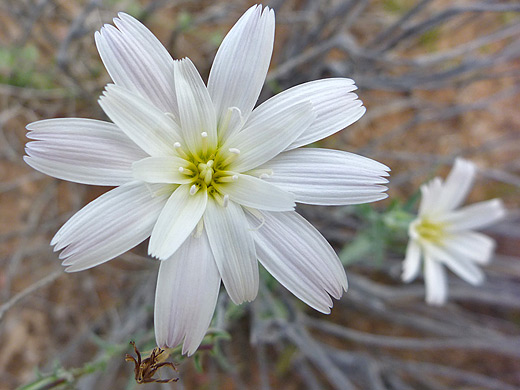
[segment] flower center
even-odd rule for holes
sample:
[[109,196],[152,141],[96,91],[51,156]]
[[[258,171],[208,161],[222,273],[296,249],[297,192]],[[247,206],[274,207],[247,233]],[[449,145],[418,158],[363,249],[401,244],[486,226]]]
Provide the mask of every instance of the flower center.
[[229,165],[239,156],[240,152],[237,148],[230,148],[226,150],[218,147],[213,148],[209,148],[205,142],[207,136],[205,132],[200,135],[202,139],[201,146],[196,153],[192,153],[183,147],[178,141],[174,146],[178,156],[184,161],[178,169],[181,174],[186,178],[186,182],[190,185],[190,194],[194,195],[201,190],[206,191],[219,203],[224,206],[227,204],[229,196],[223,194],[222,190],[227,184],[238,180],[238,173],[229,170]]
[[446,235],[444,231],[444,224],[432,222],[427,219],[423,218],[415,226],[415,230],[419,237],[427,241],[434,243],[439,244]]

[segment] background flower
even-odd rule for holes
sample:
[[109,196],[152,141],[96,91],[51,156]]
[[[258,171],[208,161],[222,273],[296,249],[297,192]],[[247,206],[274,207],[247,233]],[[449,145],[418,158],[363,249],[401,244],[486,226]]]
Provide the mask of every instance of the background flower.
[[402,277],[403,281],[408,282],[416,278],[421,269],[422,259],[424,260],[424,276],[426,287],[426,300],[429,304],[440,305],[446,302],[448,294],[448,286],[445,266],[467,282],[476,286],[483,282],[485,276],[478,265],[486,265],[491,261],[495,243],[490,237],[473,231],[491,225],[505,216],[506,212],[500,198],[478,203],[458,209],[467,196],[472,186],[477,171],[474,164],[466,160],[458,158],[445,182],[438,177],[421,187],[422,197],[417,218],[410,224],[409,231],[410,240],[407,248]]

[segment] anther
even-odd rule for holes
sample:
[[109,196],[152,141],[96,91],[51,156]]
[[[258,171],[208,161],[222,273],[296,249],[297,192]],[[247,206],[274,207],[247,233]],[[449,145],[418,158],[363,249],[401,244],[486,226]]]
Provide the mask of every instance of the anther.
[[224,195],[223,200],[223,207],[227,207],[229,203],[229,195],[225,194],[227,195]]
[[268,174],[264,173],[263,173],[258,177],[261,179],[266,179],[270,177]]
[[179,155],[180,157],[184,159],[189,160],[189,158],[182,148],[180,142],[175,142],[174,145],[173,145],[176,151]]
[[194,195],[198,192],[199,188],[197,185],[193,184],[190,188],[190,195]]
[[192,175],[195,173],[191,170],[183,167],[179,167],[178,169],[180,173],[184,174],[190,176],[188,175]]
[[204,156],[207,154],[208,146],[208,134],[207,132],[203,132],[200,134],[202,139],[201,145],[202,143],[202,152]]
[[240,154],[240,150],[236,148],[229,148],[228,150],[230,154],[221,164],[221,165],[225,167],[226,166],[236,159]]

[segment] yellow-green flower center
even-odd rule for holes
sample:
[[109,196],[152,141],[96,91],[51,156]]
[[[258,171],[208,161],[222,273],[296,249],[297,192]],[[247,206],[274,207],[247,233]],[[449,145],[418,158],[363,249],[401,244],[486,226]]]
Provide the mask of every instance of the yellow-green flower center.
[[431,222],[431,221],[423,217],[415,226],[415,230],[421,239],[434,243],[439,244],[445,236],[446,234],[444,230],[444,224],[440,223]]
[[[178,142],[174,145],[178,156],[184,160],[182,165],[179,167],[179,171],[186,179],[186,183],[190,185],[190,194],[194,195],[200,190],[206,191],[222,205],[226,205],[228,201],[228,196],[221,193],[222,187],[231,182],[238,180],[238,173],[229,170],[230,164],[239,156],[240,152],[238,149],[230,148],[226,150],[218,147],[210,148],[203,142],[200,150],[196,153],[192,153],[186,150]],[[201,138],[205,141],[204,132]]]

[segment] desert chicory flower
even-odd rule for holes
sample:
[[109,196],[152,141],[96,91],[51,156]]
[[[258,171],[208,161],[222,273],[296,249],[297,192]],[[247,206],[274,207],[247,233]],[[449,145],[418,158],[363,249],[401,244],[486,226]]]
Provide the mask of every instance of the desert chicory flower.
[[105,25],[95,37],[101,57],[114,83],[108,85],[99,103],[113,123],[87,119],[51,119],[28,124],[28,137],[36,141],[27,144],[25,161],[35,169],[58,178],[86,184],[116,186],[75,214],[57,233],[52,242],[69,272],[83,270],[103,263],[125,252],[150,237],[149,254],[161,260],[156,292],[155,325],[157,344],[162,347],[173,347],[184,340],[183,353],[192,354],[200,344],[213,315],[221,280],[233,302],[238,303],[255,299],[259,285],[258,261],[296,296],[317,310],[328,314],[332,305],[331,296],[338,299],[348,287],[345,272],[334,251],[316,229],[294,211],[295,202],[322,205],[344,205],[376,201],[385,198],[387,167],[370,159],[342,151],[298,148],[328,136],[353,123],[364,114],[365,109],[353,92],[356,88],[352,80],[337,78],[310,82],[280,93],[254,109],[268,70],[274,39],[274,12],[266,7],[253,6],[239,20],[225,38],[216,55],[206,87],[190,59],[174,61],[153,34],[134,18],[122,13],[114,21],[115,26]]
[[496,222],[506,214],[501,199],[494,199],[457,209],[463,202],[470,190],[476,173],[476,166],[469,161],[458,158],[445,182],[437,177],[421,187],[422,197],[417,218],[409,225],[409,241],[403,266],[402,280],[408,282],[416,278],[421,268],[421,258],[424,259],[424,277],[426,288],[426,300],[428,304],[441,305],[447,301],[448,288],[445,267],[446,266],[466,282],[477,285],[483,282],[484,274],[478,266],[488,264],[492,257],[495,244],[490,237],[472,230],[483,228]]

